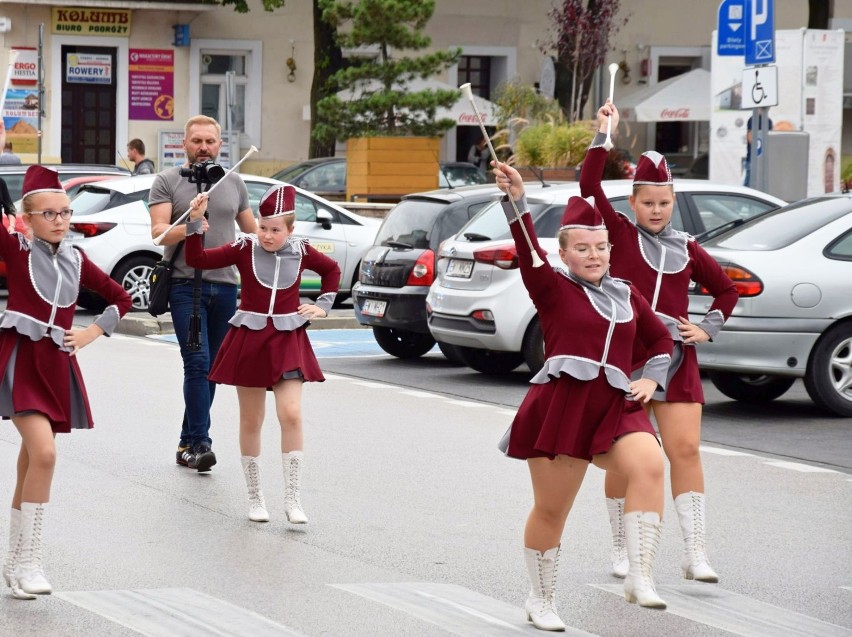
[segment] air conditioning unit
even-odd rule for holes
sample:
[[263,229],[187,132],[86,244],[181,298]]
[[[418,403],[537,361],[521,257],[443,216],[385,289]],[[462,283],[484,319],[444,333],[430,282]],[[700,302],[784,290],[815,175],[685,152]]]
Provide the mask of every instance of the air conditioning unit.
[[3,16],[0,16],[0,33],[5,33],[10,32],[12,27],[11,18]]

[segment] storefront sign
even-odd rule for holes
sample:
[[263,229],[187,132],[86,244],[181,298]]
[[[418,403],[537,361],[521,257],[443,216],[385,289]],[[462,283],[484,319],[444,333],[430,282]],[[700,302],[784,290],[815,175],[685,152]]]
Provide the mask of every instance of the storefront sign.
[[84,8],[72,7],[55,7],[51,9],[52,25],[52,34],[70,34],[102,36],[129,35],[131,23],[131,10],[127,9]]
[[140,120],[174,121],[174,50],[129,49],[129,120]]
[[66,57],[66,67],[65,82],[73,83],[112,84],[112,59],[111,55],[98,54],[68,53]]
[[12,73],[10,80],[12,85],[17,86],[36,86],[38,83],[38,58],[37,49],[32,47],[11,47],[17,52],[17,56],[13,66]]

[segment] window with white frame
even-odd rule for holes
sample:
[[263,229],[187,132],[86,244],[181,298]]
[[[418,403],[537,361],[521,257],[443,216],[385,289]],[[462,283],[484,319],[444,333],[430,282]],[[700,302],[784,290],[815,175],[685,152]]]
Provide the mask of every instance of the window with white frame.
[[231,130],[240,135],[240,146],[260,145],[261,129],[261,110],[262,92],[260,82],[261,74],[261,43],[254,41],[238,41],[206,40],[193,40],[190,62],[191,77],[199,78],[190,89],[190,103],[196,104],[195,112],[215,118],[225,131],[230,123]]

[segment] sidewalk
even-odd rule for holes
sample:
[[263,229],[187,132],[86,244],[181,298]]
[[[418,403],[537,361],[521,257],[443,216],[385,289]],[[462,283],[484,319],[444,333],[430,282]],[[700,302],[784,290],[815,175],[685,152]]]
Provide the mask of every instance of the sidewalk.
[[[155,318],[146,312],[133,312],[127,314],[120,322],[115,332],[128,335],[143,336],[175,333],[171,317],[168,313]],[[338,309],[332,309],[327,318],[317,320],[311,323],[308,329],[353,329],[366,327],[358,323],[350,306]]]

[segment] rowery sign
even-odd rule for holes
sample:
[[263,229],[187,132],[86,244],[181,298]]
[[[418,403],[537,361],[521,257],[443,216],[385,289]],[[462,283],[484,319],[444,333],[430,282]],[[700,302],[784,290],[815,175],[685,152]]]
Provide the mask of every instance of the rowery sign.
[[102,36],[129,35],[131,23],[131,10],[115,9],[62,7],[52,7],[52,34],[72,34],[92,36]]

